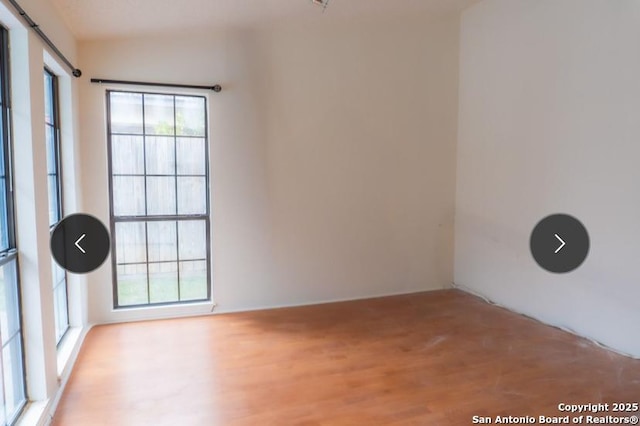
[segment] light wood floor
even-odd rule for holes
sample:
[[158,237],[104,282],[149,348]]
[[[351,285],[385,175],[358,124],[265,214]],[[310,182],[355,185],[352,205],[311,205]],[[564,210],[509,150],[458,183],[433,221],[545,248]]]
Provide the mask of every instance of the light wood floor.
[[78,361],[54,419],[53,425],[85,426],[238,425],[468,425],[473,415],[560,415],[556,407],[560,403],[640,402],[640,362],[611,353],[579,338],[493,306],[459,291],[447,290],[419,294],[287,309],[95,327],[88,335]]

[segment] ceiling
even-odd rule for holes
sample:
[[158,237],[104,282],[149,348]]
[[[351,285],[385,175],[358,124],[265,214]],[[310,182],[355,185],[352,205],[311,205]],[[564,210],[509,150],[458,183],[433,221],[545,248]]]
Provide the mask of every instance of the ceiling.
[[294,19],[298,20],[311,19],[334,19],[364,17],[370,18],[399,15],[427,14],[438,15],[445,13],[458,11],[479,0],[331,0],[323,14],[322,7],[315,5],[309,0],[137,0],[49,0],[54,4],[65,21],[76,37],[82,40],[123,37],[185,31],[199,31],[210,28],[256,25]]

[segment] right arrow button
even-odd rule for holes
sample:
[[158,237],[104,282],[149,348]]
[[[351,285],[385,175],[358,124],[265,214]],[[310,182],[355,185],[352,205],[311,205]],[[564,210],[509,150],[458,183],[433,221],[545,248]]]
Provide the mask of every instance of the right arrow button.
[[589,236],[585,227],[578,219],[566,214],[553,214],[542,219],[533,229],[530,239],[530,250],[535,261],[544,269],[550,272],[559,273],[569,272],[580,266],[586,258],[589,250],[590,243]]
[[554,234],[556,239],[557,238],[560,241],[561,245],[556,249],[554,253],[557,254],[565,245],[566,244],[558,234]]

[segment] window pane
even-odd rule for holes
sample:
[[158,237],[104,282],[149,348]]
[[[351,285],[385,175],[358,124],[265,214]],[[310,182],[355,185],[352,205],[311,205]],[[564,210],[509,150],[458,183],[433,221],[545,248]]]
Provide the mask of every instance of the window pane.
[[172,221],[160,221],[156,222],[147,222],[148,232],[148,240],[149,262],[177,260],[177,245],[176,222]]
[[178,177],[178,214],[206,214],[206,190],[205,177]]
[[[0,386],[0,425],[2,425],[6,424],[6,417],[4,401],[4,386]],[[4,378],[2,374],[2,370],[0,368],[0,379],[3,379],[0,383],[4,383]]]
[[205,175],[206,171],[205,140],[198,138],[178,138],[176,147],[177,155],[177,173],[180,175]]
[[146,234],[144,222],[119,222],[115,224],[116,258],[117,264],[126,263],[146,262]]
[[163,303],[177,301],[178,299],[178,271],[177,263],[149,263],[150,295],[150,303]]
[[56,287],[62,283],[66,280],[66,275],[65,270],[58,265],[52,257],[52,268],[53,286]]
[[122,133],[143,134],[142,121],[142,95],[140,94],[121,92],[110,92],[110,129],[112,133]]
[[172,215],[176,213],[175,182],[175,177],[147,177],[147,215]]
[[[0,177],[5,177],[6,175],[6,171],[4,165],[4,161],[5,157],[3,149],[1,149],[0,150]],[[0,118],[0,135],[3,135],[4,129],[3,130],[4,124]],[[0,143],[0,148],[1,148],[1,144]],[[1,106],[1,101],[0,104]]]
[[143,148],[143,136],[113,135],[111,139],[112,154],[111,159],[112,174],[129,174],[144,175]]
[[56,224],[60,219],[60,209],[58,195],[59,186],[58,183],[59,183],[56,175],[48,175],[48,187],[49,209],[49,225],[52,226]]
[[8,208],[7,204],[6,185],[6,180],[4,177],[0,177],[0,251],[6,251],[9,247],[8,222],[7,212]]
[[184,301],[189,300],[202,300],[207,299],[207,270],[206,261],[186,262],[180,262],[180,300]]
[[44,74],[45,99],[45,122],[50,124],[54,124],[53,101],[53,90],[52,92],[53,84],[53,77],[49,73],[45,71]]
[[117,286],[118,302],[119,306],[124,306],[148,303],[147,282],[147,264],[141,265],[123,265],[117,266]]
[[[207,234],[208,226],[206,131],[206,101],[204,97],[155,94],[117,94],[111,91],[109,99],[116,104],[111,110],[110,118],[117,118],[120,122],[109,126],[111,144],[112,198],[112,214],[115,221],[114,244],[116,263],[116,278],[117,306],[125,306],[196,300],[206,300],[209,257],[207,246],[209,239]],[[128,116],[129,128],[135,135],[116,134],[125,119],[115,113],[138,104],[140,108]],[[190,215],[189,220],[181,220],[181,215]],[[183,280],[180,274],[183,269],[186,275]],[[157,216],[149,221],[145,216]]]
[[145,215],[145,210],[144,177],[125,177],[113,176],[113,204],[114,214],[120,216],[128,216]]
[[175,143],[173,137],[146,137],[146,174],[151,175],[157,174],[164,175],[175,175]]
[[151,135],[174,135],[174,120],[173,95],[160,95],[144,94],[144,101],[145,133]]
[[178,223],[179,229],[179,252],[180,260],[185,260],[206,259],[207,255],[206,250],[206,222],[203,220],[191,220],[187,221],[181,221]]
[[56,342],[59,343],[67,330],[69,325],[68,320],[67,297],[67,290],[66,281],[54,289],[54,301],[56,333]]
[[190,97],[176,96],[175,100],[176,104],[176,120],[177,134],[182,135],[205,136],[205,98],[188,96]]
[[56,342],[59,343],[67,330],[69,326],[67,299],[67,287],[65,270],[63,269],[52,259],[52,272],[54,292],[54,312],[56,336]]
[[16,261],[11,261],[1,267],[0,272],[0,331],[2,335],[2,345],[5,345],[10,338],[20,329],[20,319],[18,309],[18,291],[17,286]]
[[23,383],[22,346],[20,335],[17,335],[6,344],[2,350],[2,359],[4,379],[5,405],[7,417],[9,419],[15,416],[25,400],[25,395]]
[[47,160],[47,174],[53,174],[57,173],[56,145],[55,140],[55,129],[53,126],[45,125],[46,146]]

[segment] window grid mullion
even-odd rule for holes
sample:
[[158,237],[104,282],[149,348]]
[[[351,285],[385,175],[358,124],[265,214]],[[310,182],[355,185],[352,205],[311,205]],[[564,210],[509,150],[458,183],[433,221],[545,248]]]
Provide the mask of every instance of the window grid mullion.
[[[143,176],[152,177],[176,177],[176,175],[172,174],[149,174],[145,175],[141,174],[121,174],[115,173],[111,175],[114,177],[145,177]],[[182,177],[191,177],[206,178],[206,175],[202,174],[182,174],[177,176]]]
[[[177,154],[177,122],[176,101],[176,97],[174,94],[173,99],[174,142],[174,174],[175,196],[175,208],[176,216],[179,216],[178,201],[179,197],[178,193],[177,174],[178,157]],[[179,221],[176,220],[176,258],[177,280],[177,287],[178,301],[181,301],[181,285],[180,262],[179,237]]]
[[[119,266],[128,266],[143,265],[148,263],[151,264],[169,264],[176,263],[176,260],[156,260],[158,261],[145,262],[139,261],[141,262],[120,262],[116,264]],[[197,258],[193,259],[183,259],[182,262],[198,262],[205,261],[206,263],[207,259],[205,258]]]
[[[148,215],[148,206],[147,175],[147,166],[146,168],[147,160],[146,156],[147,144],[146,126],[145,97],[146,97],[143,93],[142,98],[142,121],[143,143],[143,162],[144,184],[144,209],[145,215]],[[146,265],[146,277],[147,299],[147,303],[151,304],[150,295],[150,281],[149,258],[148,222],[145,222],[145,252],[146,250],[145,258],[147,262]]]
[[[117,132],[111,132],[113,133],[109,133],[113,136],[125,136],[138,137],[142,137],[145,133],[139,133]],[[201,136],[195,135],[180,135],[177,137],[188,139],[205,139],[206,137],[207,136],[199,135]],[[167,135],[165,134],[154,134],[148,133],[147,136],[152,137],[167,137]]]
[[204,215],[156,215],[152,216],[124,216],[114,217],[114,222],[138,222],[136,221],[144,222],[165,221],[178,220],[182,221],[193,220],[206,220],[208,216]]

